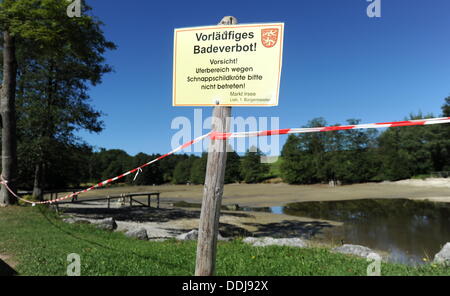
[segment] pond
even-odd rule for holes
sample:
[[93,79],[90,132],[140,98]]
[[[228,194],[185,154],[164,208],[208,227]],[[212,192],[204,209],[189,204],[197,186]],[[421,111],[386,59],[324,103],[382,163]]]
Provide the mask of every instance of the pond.
[[285,206],[271,208],[271,212],[275,213],[345,222],[342,227],[335,227],[324,235],[323,239],[337,243],[341,242],[362,245],[375,249],[390,253],[388,261],[413,265],[425,262],[424,257],[428,260],[433,260],[434,256],[442,247],[445,243],[450,241],[450,204],[444,203],[436,203],[425,201],[416,201],[405,199],[388,199],[366,200],[311,202],[292,203]]

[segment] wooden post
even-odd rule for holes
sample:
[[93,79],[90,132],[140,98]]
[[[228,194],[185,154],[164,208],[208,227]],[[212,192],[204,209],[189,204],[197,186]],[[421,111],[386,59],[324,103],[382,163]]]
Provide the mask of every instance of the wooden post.
[[148,197],[148,206],[150,209],[151,205],[151,195],[150,194],[146,197]]
[[160,194],[158,191],[157,196],[157,209],[161,208],[160,207]]
[[107,199],[107,208],[110,209],[110,197],[108,194]]
[[[210,147],[208,153],[207,165],[199,228],[195,276],[210,276],[214,274],[215,268],[216,251],[220,212],[224,183],[227,153],[226,154],[227,140],[211,140]],[[231,116],[231,107],[216,106],[213,111],[212,132],[229,132],[229,119]],[[237,24],[237,19],[230,16],[223,18],[219,25],[233,25]]]

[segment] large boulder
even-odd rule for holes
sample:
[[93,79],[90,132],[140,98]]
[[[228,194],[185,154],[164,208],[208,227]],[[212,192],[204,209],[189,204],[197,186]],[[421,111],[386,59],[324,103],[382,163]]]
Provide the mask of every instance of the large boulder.
[[450,244],[448,241],[441,250],[435,256],[433,262],[437,264],[445,265],[446,266],[450,266]]
[[285,246],[298,247],[303,248],[307,247],[307,245],[306,241],[300,238],[278,238],[266,237],[258,238],[252,237],[248,237],[243,240],[244,243],[252,244],[250,245],[257,246],[272,246],[270,245]]
[[98,220],[93,220],[92,223],[93,224],[98,228],[106,230],[115,230],[117,227],[117,225],[114,219],[114,218],[111,217],[109,218],[102,219]]
[[361,246],[359,245],[345,244],[341,246],[333,249],[332,250],[333,252],[345,254],[352,255],[364,258],[373,259],[380,258],[381,260],[381,256],[368,247]]
[[128,230],[125,234],[125,236],[132,238],[138,239],[141,240],[148,240],[148,237],[147,232],[145,228],[139,228],[135,229],[132,229]]

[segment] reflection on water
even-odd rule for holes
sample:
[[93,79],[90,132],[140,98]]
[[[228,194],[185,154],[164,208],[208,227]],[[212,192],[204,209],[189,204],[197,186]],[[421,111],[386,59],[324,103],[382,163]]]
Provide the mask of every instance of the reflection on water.
[[[450,241],[450,206],[445,203],[435,203],[424,201],[414,201],[403,199],[393,200],[362,200],[292,203],[281,209],[282,214],[332,220],[344,222],[344,227],[335,227],[334,231],[330,231],[325,239],[339,243],[342,239],[345,243],[358,244],[390,253],[390,261],[401,263],[412,264],[422,263],[424,258],[432,259],[445,243]],[[276,207],[273,212],[280,213],[280,207]]]

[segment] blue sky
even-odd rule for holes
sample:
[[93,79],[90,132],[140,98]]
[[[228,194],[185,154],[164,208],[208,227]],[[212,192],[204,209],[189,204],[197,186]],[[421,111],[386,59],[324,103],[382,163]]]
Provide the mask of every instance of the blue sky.
[[[411,112],[433,113],[438,116],[445,97],[450,96],[450,0],[381,0],[382,18],[368,18],[365,11],[370,2],[362,0],[234,1],[203,1],[87,0],[93,8],[93,13],[105,23],[104,30],[106,37],[118,45],[118,50],[106,54],[107,62],[114,67],[115,72],[105,75],[102,83],[90,91],[93,105],[104,113],[105,130],[99,134],[78,133],[85,141],[97,147],[122,149],[133,155],[139,152],[152,153],[164,153],[170,150],[171,137],[177,132],[171,129],[171,120],[178,116],[193,118],[194,107],[172,107],[173,31],[176,28],[217,24],[224,15],[233,15],[242,23],[285,22],[285,32],[282,79],[278,107],[237,107],[232,110],[233,116],[279,116],[281,129],[303,126],[312,118],[322,116],[330,124],[343,123],[350,118],[360,118],[364,123],[401,120]],[[203,108],[203,114],[209,116],[212,108]]]

